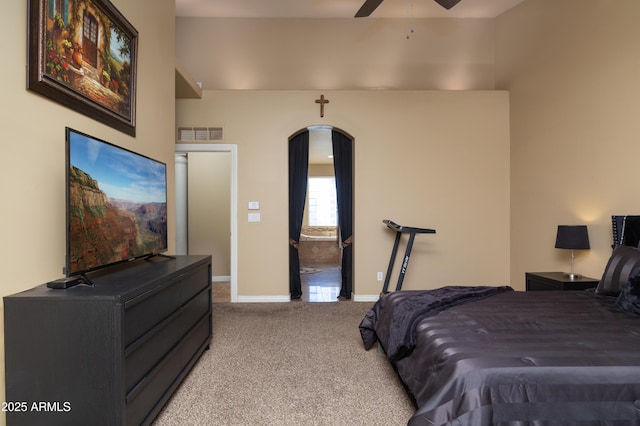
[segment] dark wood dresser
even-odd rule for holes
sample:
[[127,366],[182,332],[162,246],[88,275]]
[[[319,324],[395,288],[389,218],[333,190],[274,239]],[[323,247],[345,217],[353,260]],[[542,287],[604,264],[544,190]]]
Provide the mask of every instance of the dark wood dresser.
[[51,289],[44,285],[4,298],[6,402],[7,425],[129,425],[150,424],[210,343],[212,335],[211,256],[176,256],[175,258],[157,257],[114,268],[92,279],[94,286],[80,285],[66,289]]

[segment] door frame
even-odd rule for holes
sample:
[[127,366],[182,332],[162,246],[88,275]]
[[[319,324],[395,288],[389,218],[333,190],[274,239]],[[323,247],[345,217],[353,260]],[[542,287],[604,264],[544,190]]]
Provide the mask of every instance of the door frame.
[[175,144],[175,152],[182,154],[192,152],[229,152],[231,155],[231,177],[230,200],[230,212],[231,216],[230,227],[231,232],[230,239],[230,270],[231,274],[230,281],[230,300],[233,304],[238,301],[237,277],[238,277],[238,236],[237,199],[238,178],[237,176],[238,166],[237,145],[233,144]]

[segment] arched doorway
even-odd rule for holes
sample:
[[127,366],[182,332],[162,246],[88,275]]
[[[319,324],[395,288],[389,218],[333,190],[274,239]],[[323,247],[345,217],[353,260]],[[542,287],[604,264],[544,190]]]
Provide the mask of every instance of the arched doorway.
[[[310,126],[297,132],[289,138],[289,287],[292,300],[300,299],[308,301],[334,301],[338,299],[351,299],[353,288],[353,138],[342,130],[328,126]],[[334,187],[334,207],[319,205],[321,200],[329,200],[331,189],[330,184]],[[317,276],[309,276],[309,266],[314,266],[312,274],[321,273]],[[312,296],[311,291],[317,293],[322,291],[322,297]],[[315,281],[319,284],[312,288],[307,284]],[[306,274],[301,278],[301,268]],[[334,290],[333,297],[326,297]],[[326,160],[331,155],[331,161]]]

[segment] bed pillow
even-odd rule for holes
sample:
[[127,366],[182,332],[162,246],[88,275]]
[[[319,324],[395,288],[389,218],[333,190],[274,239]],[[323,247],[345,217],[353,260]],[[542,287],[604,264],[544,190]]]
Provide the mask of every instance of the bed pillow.
[[640,314],[640,266],[637,266],[632,269],[627,283],[620,293],[616,301],[615,306],[623,310],[631,312],[636,314]]
[[636,248],[628,246],[617,246],[614,250],[606,266],[602,277],[596,289],[596,293],[603,295],[614,296],[618,296],[629,280],[632,269],[636,266],[640,266],[640,250]]

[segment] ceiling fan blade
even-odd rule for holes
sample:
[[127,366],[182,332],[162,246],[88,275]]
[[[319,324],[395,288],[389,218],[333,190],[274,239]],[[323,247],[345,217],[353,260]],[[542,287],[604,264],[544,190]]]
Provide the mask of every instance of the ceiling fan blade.
[[361,7],[355,15],[354,17],[358,18],[361,17],[367,17],[381,4],[383,0],[365,0],[364,4]]
[[455,5],[461,1],[462,0],[435,0],[436,2],[444,8],[448,10],[455,6]]

